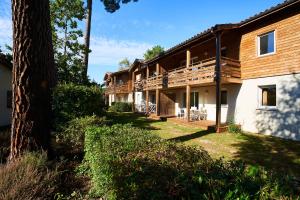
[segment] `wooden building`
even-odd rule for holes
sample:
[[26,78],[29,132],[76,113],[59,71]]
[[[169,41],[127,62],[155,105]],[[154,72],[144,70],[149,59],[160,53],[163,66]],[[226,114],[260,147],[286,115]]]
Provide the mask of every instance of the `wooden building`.
[[[217,132],[220,128],[222,123],[233,121],[238,124],[246,131],[270,134],[282,137],[300,140],[300,0],[290,0],[282,3],[236,24],[218,24],[179,44],[169,49],[159,56],[147,61],[136,60],[130,69],[126,71],[112,73],[110,77],[117,77],[126,73],[128,94],[132,95],[136,110],[144,112],[153,113],[158,116],[171,117],[179,117],[188,121],[193,120],[208,120],[215,121]],[[108,88],[117,86],[114,81],[108,83]],[[116,95],[120,91],[113,90]]]

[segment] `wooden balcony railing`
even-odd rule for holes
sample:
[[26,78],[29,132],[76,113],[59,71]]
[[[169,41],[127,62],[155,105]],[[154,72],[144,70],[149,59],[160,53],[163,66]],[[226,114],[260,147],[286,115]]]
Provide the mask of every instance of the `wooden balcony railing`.
[[142,91],[144,88],[146,80],[144,79],[140,80],[138,80],[134,82],[134,85],[135,91]]
[[[172,70],[168,72],[168,79],[167,86],[168,88],[189,85],[194,85],[214,82],[215,73],[215,69],[216,63],[215,58],[211,58],[206,60],[201,61],[192,65],[187,68],[179,68]],[[241,77],[240,63],[238,60],[222,57],[221,62],[221,74],[223,82],[238,82]]]
[[[144,80],[142,90],[152,90],[164,88],[169,88],[180,87],[188,85],[198,85],[208,83],[213,83],[215,76],[215,71],[216,61],[214,56],[212,58],[204,60],[194,64],[187,67],[176,68],[165,73],[166,74],[155,76],[149,77],[148,79]],[[223,83],[240,83],[241,73],[240,65],[240,61],[229,58],[223,57],[221,59],[221,79]],[[135,86],[137,89],[138,83]]]
[[128,93],[129,91],[129,84],[127,83],[123,83],[125,84],[120,84],[108,86],[106,89],[105,93],[110,94],[115,94]]
[[163,84],[163,75],[159,74],[161,75],[149,77],[150,78],[146,79],[145,85],[144,86],[144,90],[148,90],[161,89]]

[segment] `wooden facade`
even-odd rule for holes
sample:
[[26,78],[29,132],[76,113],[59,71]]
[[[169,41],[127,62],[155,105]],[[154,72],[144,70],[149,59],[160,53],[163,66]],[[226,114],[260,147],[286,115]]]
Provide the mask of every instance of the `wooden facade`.
[[[217,86],[220,89],[220,85],[233,84],[242,84],[243,80],[271,76],[275,76],[296,73],[300,73],[300,0],[293,0],[261,13],[238,24],[217,25],[206,31],[166,51],[165,53],[147,61],[136,61],[131,69],[126,72],[112,74],[112,81],[107,86],[107,93],[126,93],[138,91],[146,93],[146,103],[148,106],[149,96],[149,91],[155,92],[156,110],[156,115],[169,116],[175,112],[174,99],[174,95],[173,91],[179,88],[186,90],[186,99],[187,107],[189,107],[191,87]],[[264,56],[258,56],[257,51],[257,37],[270,31],[275,31],[275,53]],[[220,91],[216,92],[216,107],[220,109]],[[122,79],[125,85],[117,85],[117,80]],[[220,110],[217,109],[216,117],[220,114]]]
[[[242,79],[246,79],[271,76],[282,75],[300,72],[300,12],[299,14],[300,6],[296,8],[281,11],[270,19],[253,25],[249,25],[242,28],[242,33],[240,49],[240,56],[242,75]],[[268,32],[270,31],[275,31],[275,54],[264,56],[257,56],[257,36]]]

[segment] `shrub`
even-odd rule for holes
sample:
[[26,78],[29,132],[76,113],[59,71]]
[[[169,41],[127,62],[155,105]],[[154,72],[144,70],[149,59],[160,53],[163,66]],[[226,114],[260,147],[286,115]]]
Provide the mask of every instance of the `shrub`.
[[260,168],[247,168],[242,162],[224,162],[223,160],[213,161],[206,152],[198,148],[180,145],[160,139],[144,130],[131,127],[128,125],[115,125],[111,127],[91,127],[86,131],[85,146],[85,165],[89,166],[89,172],[92,182],[92,186],[91,195],[98,197],[102,197],[105,199],[239,199],[277,198],[283,195],[287,195],[292,194],[291,187],[288,177],[283,176],[279,178],[268,172]]
[[55,125],[59,127],[59,126],[64,124],[72,119],[94,114],[100,116],[104,113],[104,104],[103,91],[99,87],[95,86],[85,86],[70,84],[61,84],[56,87],[53,93],[53,108],[55,120]]
[[10,149],[10,129],[8,128],[3,128],[5,129],[0,129],[0,144],[1,142],[0,149],[0,164],[6,162],[6,158],[8,157]]
[[109,111],[116,112],[128,112],[132,111],[132,103],[122,102],[113,102],[111,106],[109,107]]
[[48,170],[46,163],[46,156],[42,154],[34,153],[28,153],[24,155],[24,156],[13,162],[0,166],[0,199],[13,200],[17,200],[44,199],[52,199],[54,195],[53,195],[56,188],[58,178],[58,174],[56,171],[52,171]]
[[228,132],[231,133],[242,133],[242,131],[241,126],[235,123],[234,120],[230,120],[228,124]]
[[61,143],[62,143],[69,148],[71,147],[73,149],[83,150],[84,136],[86,128],[90,126],[101,126],[106,124],[107,126],[111,122],[104,117],[98,117],[94,115],[92,116],[87,116],[73,119],[70,121],[64,126],[63,125],[62,131],[58,132],[56,136],[57,141]]

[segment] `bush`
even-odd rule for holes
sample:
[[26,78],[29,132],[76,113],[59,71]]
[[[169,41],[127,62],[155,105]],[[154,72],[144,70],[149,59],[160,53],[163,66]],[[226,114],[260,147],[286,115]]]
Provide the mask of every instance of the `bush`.
[[109,111],[114,112],[128,112],[132,111],[132,103],[122,102],[113,102],[111,106],[109,107]]
[[67,146],[68,148],[77,149],[81,151],[83,150],[84,136],[86,128],[90,126],[101,126],[106,124],[107,126],[111,122],[104,117],[98,117],[94,115],[92,116],[87,116],[73,119],[66,124],[67,125],[62,128],[62,131],[58,132],[56,136],[57,141],[64,144],[64,146]]
[[94,114],[99,116],[103,115],[104,109],[104,104],[103,91],[99,87],[95,86],[88,87],[79,85],[69,84],[61,84],[56,87],[53,93],[53,107],[55,122],[56,127],[58,127],[73,119],[85,116]]
[[228,132],[231,133],[242,133],[242,130],[240,125],[236,124],[235,124],[234,120],[230,120],[228,124]]
[[5,165],[0,165],[0,199],[10,200],[17,200],[44,199],[52,199],[54,192],[57,188],[58,173],[55,171],[49,171],[47,167],[46,160],[46,156],[42,154],[34,153],[28,153],[14,162],[11,162]]
[[238,199],[276,198],[282,195],[287,195],[291,194],[291,186],[287,177],[283,176],[279,178],[271,174],[260,168],[247,168],[243,163],[237,162],[225,162],[221,160],[213,161],[206,152],[198,148],[179,145],[161,139],[144,130],[131,127],[128,125],[115,125],[111,127],[91,127],[86,131],[85,140],[85,156],[86,164],[90,168],[89,172],[92,182],[92,186],[91,195],[98,197],[102,197],[105,199]]

